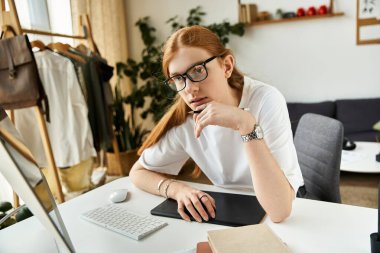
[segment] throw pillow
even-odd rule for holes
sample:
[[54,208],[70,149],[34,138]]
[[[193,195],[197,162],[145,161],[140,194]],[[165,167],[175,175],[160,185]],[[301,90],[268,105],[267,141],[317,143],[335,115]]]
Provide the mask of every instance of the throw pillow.
[[378,122],[374,124],[373,129],[377,131],[380,131],[380,121],[378,121]]

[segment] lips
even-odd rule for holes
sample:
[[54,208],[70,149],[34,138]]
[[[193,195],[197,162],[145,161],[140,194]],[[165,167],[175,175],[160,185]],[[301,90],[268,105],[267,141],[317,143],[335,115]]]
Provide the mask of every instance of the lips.
[[202,97],[204,98],[200,98],[192,99],[190,100],[190,104],[195,108],[207,102],[207,97]]

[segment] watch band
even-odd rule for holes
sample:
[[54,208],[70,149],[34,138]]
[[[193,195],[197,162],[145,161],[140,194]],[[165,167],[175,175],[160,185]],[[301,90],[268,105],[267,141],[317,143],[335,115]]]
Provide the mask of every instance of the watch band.
[[255,124],[252,132],[245,135],[241,135],[242,141],[244,142],[248,142],[252,140],[260,140],[264,138],[263,132],[261,128],[258,124]]

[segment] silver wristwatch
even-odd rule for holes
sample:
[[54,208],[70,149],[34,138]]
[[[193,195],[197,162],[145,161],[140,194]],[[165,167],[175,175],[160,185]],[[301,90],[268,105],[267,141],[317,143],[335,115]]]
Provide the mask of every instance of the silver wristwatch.
[[255,124],[252,132],[245,135],[241,135],[242,141],[244,142],[248,142],[252,140],[259,140],[263,139],[264,135],[264,134],[261,127],[257,124]]

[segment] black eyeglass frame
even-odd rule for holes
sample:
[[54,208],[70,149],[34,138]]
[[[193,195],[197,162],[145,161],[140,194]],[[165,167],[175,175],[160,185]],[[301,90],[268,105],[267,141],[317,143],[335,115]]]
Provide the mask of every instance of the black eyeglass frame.
[[[208,71],[206,65],[208,63],[217,58],[222,56],[222,54],[219,55],[210,57],[203,62],[199,63],[196,63],[191,66],[182,74],[177,74],[173,76],[170,77],[164,81],[165,86],[166,85],[172,90],[176,92],[179,92],[185,89],[187,85],[186,80],[186,78],[192,81],[193,82],[200,82],[204,80],[208,77]],[[202,65],[204,68],[206,72],[205,78],[204,78],[201,80],[196,81],[191,78],[188,74],[187,72],[196,66],[200,66],[198,65]],[[170,85],[168,83],[169,80],[177,76],[181,76],[184,80],[185,86],[180,90],[175,89],[177,90],[172,89]]]

